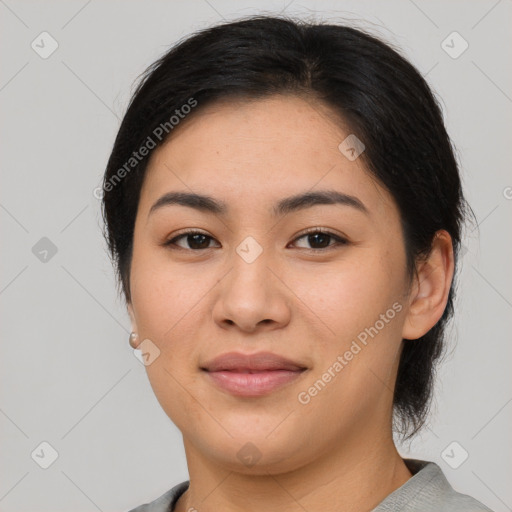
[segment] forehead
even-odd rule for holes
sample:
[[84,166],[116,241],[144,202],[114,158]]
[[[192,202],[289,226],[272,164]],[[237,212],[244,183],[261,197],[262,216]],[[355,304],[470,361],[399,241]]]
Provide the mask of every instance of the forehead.
[[320,189],[330,189],[358,197],[376,215],[386,214],[385,210],[393,207],[393,201],[387,192],[368,173],[361,159],[349,160],[338,146],[351,134],[342,121],[323,105],[292,96],[274,96],[266,99],[238,101],[223,100],[208,106],[181,122],[165,143],[154,151],[148,164],[139,207],[146,210],[164,193],[175,190],[207,194],[226,202],[234,213],[241,214],[239,206],[251,207],[255,211],[265,204],[275,203],[282,197]]

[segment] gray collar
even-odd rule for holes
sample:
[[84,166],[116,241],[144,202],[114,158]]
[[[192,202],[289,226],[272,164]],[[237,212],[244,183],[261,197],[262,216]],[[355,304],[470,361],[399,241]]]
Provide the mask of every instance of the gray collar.
[[[403,459],[405,463],[413,475],[408,481],[389,495],[370,512],[469,512],[492,512],[492,510],[470,496],[456,492],[446,478],[441,469],[436,463],[415,459]],[[137,507],[129,512],[172,512],[178,499],[189,487],[189,479],[175,486],[151,503]]]

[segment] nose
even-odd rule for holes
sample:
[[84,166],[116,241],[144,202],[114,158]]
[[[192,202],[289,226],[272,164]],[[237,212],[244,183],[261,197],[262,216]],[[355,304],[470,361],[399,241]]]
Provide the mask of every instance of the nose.
[[258,330],[269,331],[284,327],[290,320],[289,293],[275,269],[271,268],[268,259],[262,254],[252,262],[246,261],[236,253],[233,259],[233,267],[219,284],[218,295],[213,311],[214,321],[221,327],[225,329],[238,329],[247,333],[252,333]]

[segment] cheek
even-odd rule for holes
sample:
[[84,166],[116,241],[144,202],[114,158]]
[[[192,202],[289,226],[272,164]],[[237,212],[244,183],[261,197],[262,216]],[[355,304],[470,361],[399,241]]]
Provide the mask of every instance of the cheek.
[[[308,313],[312,322],[318,325],[315,344],[319,349],[319,364],[311,381],[311,385],[327,371],[336,373],[327,393],[321,392],[323,398],[315,403],[320,408],[331,400],[339,401],[349,408],[360,407],[377,399],[392,385],[390,372],[394,365],[401,343],[402,317],[401,313],[405,308],[401,301],[401,295],[403,283],[399,255],[392,256],[388,251],[376,251],[369,248],[359,252],[357,258],[344,260],[334,271],[327,274],[312,273],[297,279],[296,286],[301,290],[297,293],[315,314]],[[338,355],[342,357],[342,369],[337,372],[332,368],[338,360]],[[325,381],[331,376],[325,375]],[[354,401],[360,401],[359,407]]]
[[194,410],[187,402],[183,389],[190,385],[190,380],[196,373],[197,358],[201,348],[198,342],[198,326],[204,325],[205,317],[204,306],[208,292],[216,282],[210,272],[193,270],[185,271],[170,263],[160,251],[142,252],[134,255],[132,266],[132,301],[137,317],[137,327],[142,338],[149,339],[158,347],[159,355],[146,369],[151,384],[158,399],[166,411],[178,411],[190,408],[189,414],[194,414]]
[[[186,428],[187,422],[201,420],[201,412],[190,399],[190,395],[183,390],[191,386],[191,376],[196,371],[193,354],[196,349],[198,320],[196,318],[200,307],[199,298],[206,292],[188,276],[162,261],[159,255],[141,252],[134,255],[131,272],[132,286],[132,302],[137,315],[137,327],[141,336],[150,340],[158,347],[159,355],[153,362],[145,367],[151,387],[158,401],[174,423],[180,428]],[[206,287],[207,279],[202,279],[203,287]]]
[[192,280],[170,264],[160,250],[146,250],[134,251],[131,272],[131,287],[132,299],[137,316],[137,324],[140,331],[147,337],[153,337],[157,340],[166,339],[166,333],[173,328],[182,317],[192,310],[197,300],[198,289],[197,284],[197,275]]
[[309,308],[305,309],[311,317],[324,326],[330,340],[335,336],[340,339],[347,340],[369,325],[374,323],[394,302],[399,288],[388,268],[390,264],[377,255],[369,248],[366,252],[361,251],[341,261],[327,272],[320,269],[313,272],[302,272],[296,275],[289,275],[288,279],[296,295]]

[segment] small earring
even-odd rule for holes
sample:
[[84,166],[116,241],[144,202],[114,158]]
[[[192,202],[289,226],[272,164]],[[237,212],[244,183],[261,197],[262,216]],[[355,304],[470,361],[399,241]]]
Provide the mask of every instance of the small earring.
[[135,332],[131,332],[129,339],[130,346],[135,349],[136,349],[138,345],[137,340],[138,342],[138,334]]

